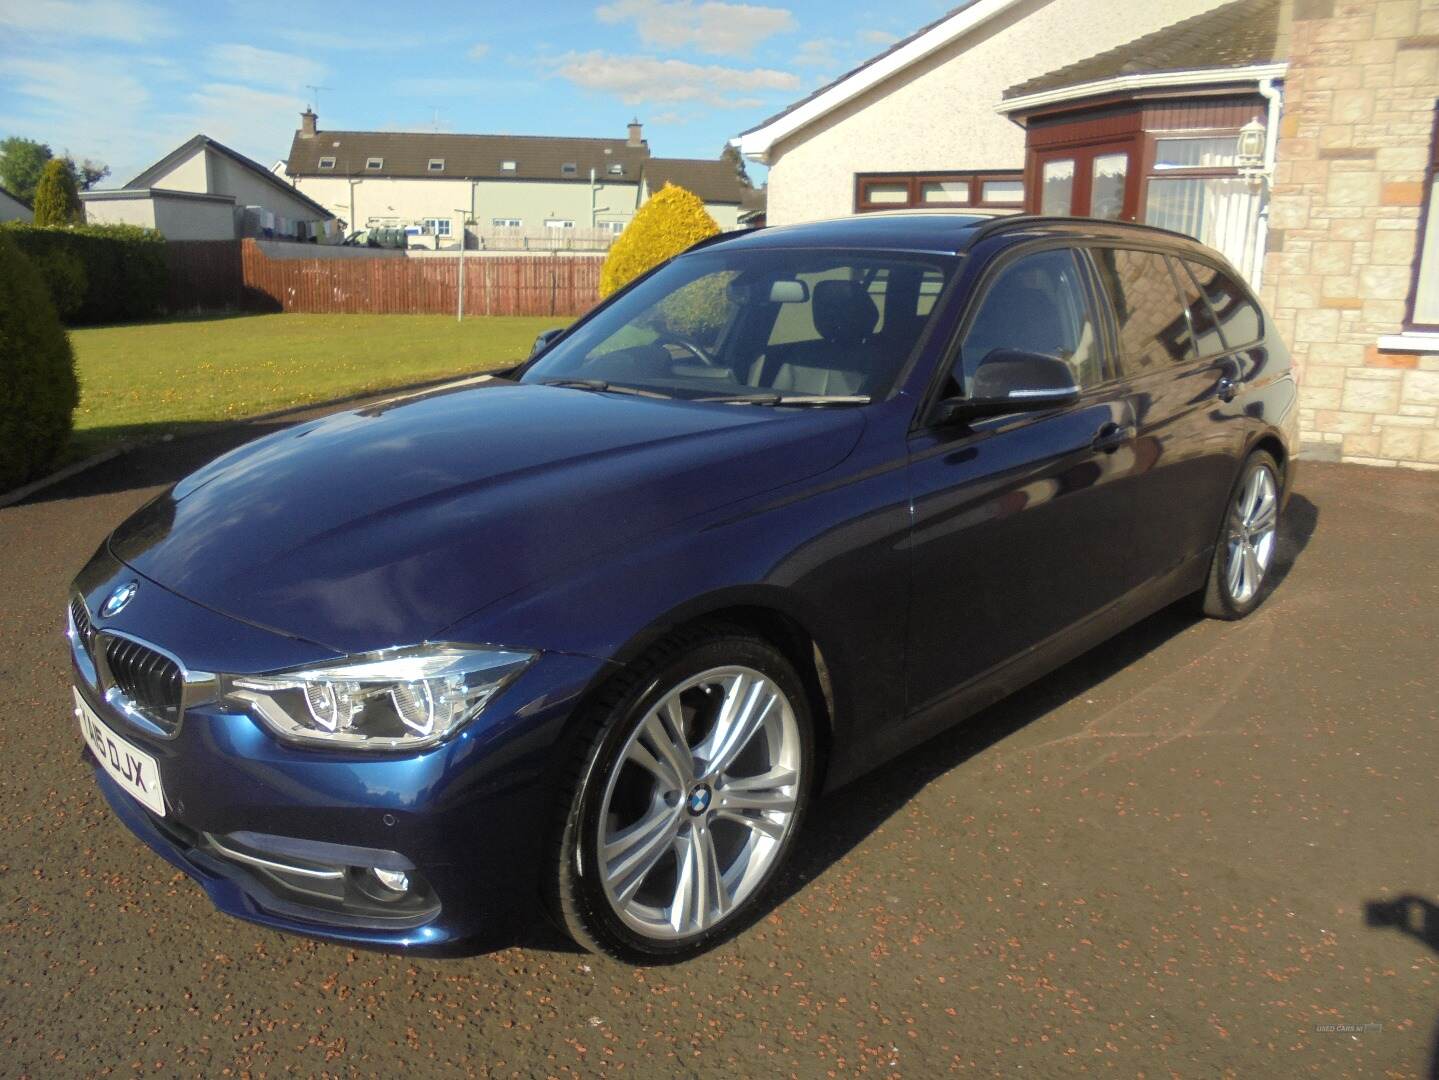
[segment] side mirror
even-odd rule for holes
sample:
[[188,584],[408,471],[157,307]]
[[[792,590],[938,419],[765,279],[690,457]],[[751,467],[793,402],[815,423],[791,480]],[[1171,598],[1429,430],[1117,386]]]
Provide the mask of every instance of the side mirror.
[[1053,408],[1069,404],[1078,399],[1080,389],[1068,364],[1054,356],[1009,349],[995,349],[987,355],[976,370],[969,397],[947,399],[939,403],[938,421],[942,423],[974,417]]
[[534,357],[549,347],[552,342],[564,333],[564,328],[553,328],[539,333],[532,346],[530,357]]

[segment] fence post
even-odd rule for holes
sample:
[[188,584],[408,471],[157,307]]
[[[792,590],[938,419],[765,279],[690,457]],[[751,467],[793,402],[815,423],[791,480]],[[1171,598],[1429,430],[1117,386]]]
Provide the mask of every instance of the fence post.
[[462,247],[459,257],[458,285],[457,294],[457,322],[463,322],[464,306],[465,276],[465,254]]

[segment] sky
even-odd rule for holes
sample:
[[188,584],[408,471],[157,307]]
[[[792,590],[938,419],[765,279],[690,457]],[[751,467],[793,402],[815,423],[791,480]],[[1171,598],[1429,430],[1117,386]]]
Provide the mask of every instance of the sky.
[[[698,0],[600,0],[596,2],[307,2],[303,0],[207,0],[165,3],[148,0],[0,0],[0,137],[18,135],[46,142],[57,152],[102,160],[113,169],[104,186],[119,186],[200,131],[269,166],[286,156],[302,107],[315,105],[321,129],[426,131],[624,137],[627,122],[636,115],[656,156],[714,158],[732,137],[937,17],[959,0],[782,0],[761,4]],[[757,182],[765,170],[750,166]]]

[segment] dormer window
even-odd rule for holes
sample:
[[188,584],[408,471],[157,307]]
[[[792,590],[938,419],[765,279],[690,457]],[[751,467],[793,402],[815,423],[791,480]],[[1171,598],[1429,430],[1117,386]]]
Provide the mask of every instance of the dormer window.
[[336,163],[336,158],[332,156],[326,156],[319,159],[318,166],[321,170],[333,170]]
[[577,174],[577,164],[572,162],[562,163],[562,174],[568,176],[572,176]]
[[366,161],[365,167],[367,171],[373,171],[377,172],[383,169],[384,159],[381,157],[368,157]]
[[445,167],[445,159],[441,158],[433,158],[428,160],[428,172],[442,172]]
[[622,176],[624,173],[624,167],[622,163],[612,163],[608,169],[609,174],[613,176]]
[[505,160],[500,163],[500,167],[502,171],[511,172],[515,172],[517,169],[517,162],[513,160]]

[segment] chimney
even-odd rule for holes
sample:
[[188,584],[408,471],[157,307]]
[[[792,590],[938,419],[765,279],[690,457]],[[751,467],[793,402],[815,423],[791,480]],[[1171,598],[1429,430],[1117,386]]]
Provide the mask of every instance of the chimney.
[[301,124],[300,135],[307,137],[312,137],[316,135],[317,131],[317,114],[308,107],[305,111],[301,113]]
[[628,126],[628,131],[627,146],[634,148],[640,147],[645,145],[645,141],[642,137],[642,126],[638,118],[634,118]]

